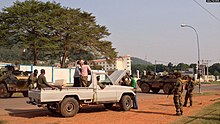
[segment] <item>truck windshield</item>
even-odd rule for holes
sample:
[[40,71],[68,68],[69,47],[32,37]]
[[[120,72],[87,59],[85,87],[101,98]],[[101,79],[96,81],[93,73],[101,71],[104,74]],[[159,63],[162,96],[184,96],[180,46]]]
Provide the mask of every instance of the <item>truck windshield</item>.
[[105,74],[98,74],[97,77],[97,81],[102,84],[109,85],[113,85],[111,81],[107,75]]

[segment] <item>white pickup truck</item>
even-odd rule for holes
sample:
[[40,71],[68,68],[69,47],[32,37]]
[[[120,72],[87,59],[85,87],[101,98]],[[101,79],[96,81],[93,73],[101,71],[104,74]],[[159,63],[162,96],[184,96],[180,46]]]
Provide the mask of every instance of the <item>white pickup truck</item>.
[[[58,88],[54,90],[50,89],[52,88],[47,88],[39,90],[36,89],[29,91],[28,95],[29,99],[28,104],[38,105],[38,107],[47,107],[50,112],[55,113],[60,113],[62,116],[67,117],[71,117],[75,115],[79,110],[79,108],[84,106],[85,105],[104,104],[105,108],[110,109],[115,103],[120,105],[121,110],[125,111],[129,111],[131,107],[133,98],[135,94],[132,87],[116,85],[113,84],[117,84],[126,72],[127,71],[119,71],[115,73],[112,73],[115,75],[109,77],[106,73],[102,72],[92,72],[91,75],[90,80],[91,84],[87,87],[65,87],[61,89]],[[97,80],[97,76],[99,76],[100,80],[98,82]],[[103,85],[105,85],[105,86],[103,90]],[[100,87],[102,84],[102,88]]]

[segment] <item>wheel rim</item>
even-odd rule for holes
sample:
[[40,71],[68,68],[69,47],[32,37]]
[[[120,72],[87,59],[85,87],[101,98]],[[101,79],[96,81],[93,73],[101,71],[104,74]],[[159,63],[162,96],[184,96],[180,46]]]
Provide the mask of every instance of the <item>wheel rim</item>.
[[129,99],[127,99],[125,103],[126,107],[130,107],[131,103],[131,100]]
[[148,85],[147,84],[143,84],[142,89],[143,92],[148,92],[149,90]]
[[172,85],[166,84],[164,86],[164,92],[167,93],[168,93],[171,86]]
[[68,112],[72,112],[74,109],[74,105],[70,103],[69,102],[66,106],[66,111]]

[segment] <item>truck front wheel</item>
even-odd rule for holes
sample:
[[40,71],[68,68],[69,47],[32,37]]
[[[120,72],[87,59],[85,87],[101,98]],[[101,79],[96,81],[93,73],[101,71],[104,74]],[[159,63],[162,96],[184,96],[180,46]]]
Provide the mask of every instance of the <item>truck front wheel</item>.
[[65,98],[61,103],[61,110],[60,111],[62,116],[67,117],[72,117],[77,114],[77,113],[79,110],[79,104],[77,100],[73,98]]
[[128,95],[125,95],[121,98],[120,105],[120,106],[123,111],[129,111],[131,107],[131,102],[132,104],[131,99],[132,98]]
[[148,93],[150,91],[150,87],[149,84],[145,83],[144,82],[141,86],[141,91],[144,93]]

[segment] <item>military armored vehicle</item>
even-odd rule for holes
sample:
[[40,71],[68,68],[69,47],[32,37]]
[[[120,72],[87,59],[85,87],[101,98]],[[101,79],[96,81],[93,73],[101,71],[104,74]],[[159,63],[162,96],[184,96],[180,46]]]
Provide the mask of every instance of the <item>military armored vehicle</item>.
[[147,93],[151,91],[154,93],[157,93],[162,89],[165,94],[168,94],[169,92],[169,88],[170,90],[176,81],[176,79],[174,75],[165,75],[167,76],[163,76],[157,77],[153,76],[149,78],[148,76],[142,76],[142,78],[138,80],[137,81],[138,86],[140,87],[142,92]]
[[11,97],[15,92],[19,92],[23,93],[23,96],[27,97],[28,95],[29,84],[28,81],[28,74],[32,72],[25,72],[17,70],[14,70],[14,66],[10,65],[6,65],[8,66],[1,67],[0,72],[0,98],[4,98]]

